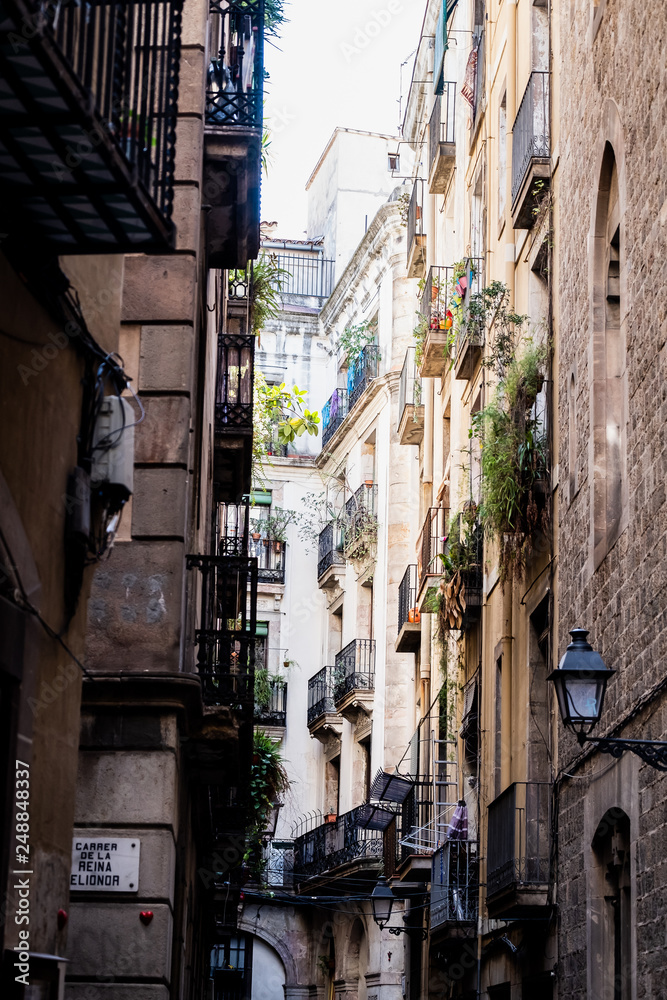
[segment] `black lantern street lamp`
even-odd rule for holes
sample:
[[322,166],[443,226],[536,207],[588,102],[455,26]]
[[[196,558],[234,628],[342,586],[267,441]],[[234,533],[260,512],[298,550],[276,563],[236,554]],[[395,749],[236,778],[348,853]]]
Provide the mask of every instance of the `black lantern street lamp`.
[[657,769],[667,771],[667,742],[612,738],[590,737],[589,733],[598,722],[602,712],[607,682],[615,671],[605,665],[599,653],[593,649],[587,640],[588,630],[576,628],[570,631],[572,640],[558,666],[548,677],[555,687],[561,716],[564,726],[575,733],[580,746],[587,742],[595,744],[600,751],[618,758],[627,750],[636,754],[647,763]]
[[[382,930],[387,924],[390,918],[395,897],[392,890],[384,876],[380,876],[371,894],[371,902],[374,921]],[[396,936],[405,933],[411,934],[420,933],[423,940],[427,940],[428,932],[425,928],[407,927],[388,927],[389,933]]]

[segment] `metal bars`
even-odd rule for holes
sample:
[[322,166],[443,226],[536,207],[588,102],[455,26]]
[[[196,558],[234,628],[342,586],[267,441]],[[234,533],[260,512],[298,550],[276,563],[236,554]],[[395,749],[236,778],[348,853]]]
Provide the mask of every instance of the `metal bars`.
[[322,408],[322,446],[324,447],[344,420],[348,413],[349,407],[348,403],[349,399],[347,389],[339,389],[335,390],[332,395]]
[[406,406],[420,406],[422,398],[422,383],[417,371],[415,359],[415,347],[411,346],[407,349],[402,368],[399,385],[398,410],[398,419],[397,428],[400,428],[401,423]]
[[333,692],[335,668],[331,666],[325,666],[308,680],[308,698],[307,721],[309,726],[324,714],[336,714]]
[[525,886],[546,886],[550,879],[551,818],[551,785],[547,782],[514,782],[488,806],[487,877],[487,896],[491,898],[494,894],[510,889]]
[[334,699],[336,703],[352,690],[366,690],[371,692],[374,688],[375,666],[375,640],[369,639],[354,639],[335,656]]
[[344,549],[345,535],[343,526],[332,521],[320,533],[318,539],[318,580],[333,564],[345,565]]
[[516,199],[532,159],[536,158],[548,161],[550,156],[549,84],[549,72],[535,71],[531,74],[513,125],[512,158],[512,203]]
[[288,273],[279,277],[274,283],[274,287],[284,295],[307,296],[326,298],[330,295],[334,285],[334,275],[335,261],[331,259],[325,259],[319,254],[302,255],[278,253],[271,251],[271,257],[275,259],[277,266]]
[[398,634],[406,622],[414,623],[419,622],[420,618],[417,606],[418,587],[417,568],[416,564],[410,564],[407,569],[399,585],[398,592]]
[[263,119],[264,37],[264,0],[212,0],[209,10],[209,50],[218,54],[209,64],[206,87],[206,124],[210,126],[240,126],[261,128]]
[[233,334],[219,333],[218,338],[218,351],[215,420],[215,433],[223,433],[240,429],[248,429],[252,432],[253,420],[253,377],[255,337],[250,334]]
[[455,144],[455,107],[456,85],[454,81],[446,81],[443,86],[443,94],[435,98],[429,124],[429,173],[432,169],[435,161],[440,154],[440,144]]
[[383,831],[364,829],[360,826],[364,818],[362,806],[340,816],[333,822],[323,824],[296,839],[294,843],[294,867],[296,879],[315,876],[327,871],[331,871],[344,864],[363,859],[376,859],[380,865],[383,852]]

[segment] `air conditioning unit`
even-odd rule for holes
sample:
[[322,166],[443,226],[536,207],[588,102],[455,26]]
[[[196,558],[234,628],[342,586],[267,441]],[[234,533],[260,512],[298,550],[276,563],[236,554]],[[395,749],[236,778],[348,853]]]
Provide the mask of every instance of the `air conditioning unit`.
[[133,491],[134,447],[134,435],[135,413],[128,400],[119,396],[105,396],[102,402],[95,425],[93,436],[93,451],[90,478],[92,490],[102,494],[113,505],[117,505],[119,509],[129,498]]

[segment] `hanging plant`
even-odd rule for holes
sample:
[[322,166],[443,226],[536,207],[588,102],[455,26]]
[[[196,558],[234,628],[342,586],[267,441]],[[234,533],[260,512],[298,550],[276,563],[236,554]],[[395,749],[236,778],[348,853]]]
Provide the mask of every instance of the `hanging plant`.
[[359,324],[354,325],[348,324],[339,336],[338,345],[340,349],[349,361],[357,358],[362,351],[366,346],[375,342],[377,334],[377,321],[375,318],[368,321],[364,321]]
[[252,874],[260,876],[265,864],[261,856],[261,848],[269,813],[279,799],[290,787],[290,783],[279,748],[273,740],[263,731],[257,730],[254,734],[251,773],[249,791],[249,825],[246,837],[246,848],[244,859]]
[[445,552],[438,555],[443,573],[437,590],[428,603],[428,610],[437,615],[438,637],[444,643],[447,631],[464,628],[466,619],[466,613],[471,602],[478,606],[481,600],[482,572],[482,539],[477,504],[467,503],[461,513],[455,514],[451,521],[445,545]]

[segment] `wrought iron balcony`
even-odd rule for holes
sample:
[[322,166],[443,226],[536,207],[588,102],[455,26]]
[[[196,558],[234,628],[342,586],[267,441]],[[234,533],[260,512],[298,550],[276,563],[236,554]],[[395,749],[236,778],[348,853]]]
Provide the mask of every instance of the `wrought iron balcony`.
[[468,924],[476,924],[478,912],[479,878],[479,868],[477,846],[475,842],[454,840],[447,842],[435,851],[432,860],[431,894],[430,903],[430,926],[432,931],[445,926]]
[[264,63],[264,0],[210,0],[208,52],[215,53],[208,68],[206,90],[203,186],[208,204],[206,233],[208,266],[215,268],[244,268],[248,260],[257,259],[260,245],[259,227]]
[[480,295],[484,286],[484,258],[470,257],[465,260],[466,267],[465,274],[455,282],[455,293],[461,297],[461,315],[457,330],[454,350],[455,362],[454,369],[455,379],[470,380],[474,373],[476,365],[480,359],[485,340],[485,325],[478,317],[474,309],[475,298]]
[[322,408],[322,447],[324,448],[336,431],[341,425],[348,413],[348,389],[335,389],[332,395]]
[[438,95],[435,99],[429,124],[429,193],[444,193],[454,168],[455,162],[455,108],[456,86],[455,82],[444,82],[442,96]]
[[349,359],[347,374],[347,381],[349,405],[349,411],[357,404],[370,382],[378,376],[379,356],[379,347],[374,344],[367,344],[355,358]]
[[320,581],[332,566],[345,566],[344,545],[344,527],[332,521],[320,533],[318,539],[318,581]]
[[266,864],[263,874],[266,882],[269,886],[291,889],[294,881],[294,840],[279,841],[272,838],[266,845],[264,851],[264,857]]
[[365,829],[361,826],[365,816],[364,807],[359,807],[340,816],[333,822],[323,824],[297,838],[294,843],[294,864],[299,882],[326,873],[332,873],[342,866],[351,864],[356,861],[379,867],[382,861],[383,839],[381,831]]
[[346,501],[345,512],[344,554],[347,558],[356,559],[366,558],[373,553],[377,537],[378,522],[377,517],[377,505],[378,489],[377,485],[368,485],[364,484],[358,488],[352,496]]
[[216,505],[214,516],[214,535],[217,546],[217,554],[221,556],[248,556],[249,522],[249,501],[239,504],[220,503]]
[[414,652],[419,648],[421,641],[421,635],[420,612],[418,606],[418,580],[416,564],[411,564],[407,568],[398,588],[398,636],[395,649],[399,652]]
[[510,785],[488,806],[487,873],[487,907],[492,918],[515,914],[546,904],[550,880],[551,826],[551,805],[552,785],[547,782],[518,782]]
[[337,705],[349,694],[357,691],[372,692],[374,688],[375,664],[375,653],[376,647],[375,640],[367,639],[355,639],[343,648],[335,657],[334,700]]
[[422,275],[426,257],[426,239],[423,216],[424,196],[424,181],[419,178],[414,182],[407,214],[407,269],[408,277],[418,277]]
[[270,683],[271,692],[268,703],[260,705],[255,704],[255,722],[266,726],[285,727],[286,723],[287,693],[287,682],[282,680],[275,680]]
[[550,176],[550,120],[549,73],[536,71],[531,74],[513,125],[512,160],[512,212],[514,228],[531,228],[534,221],[534,212],[538,199],[534,181],[542,181],[541,186],[548,185]]
[[440,557],[445,555],[449,524],[449,508],[433,507],[428,510],[417,545],[417,569],[420,600],[424,595],[424,587],[432,585],[441,577],[443,565]]
[[464,515],[458,514],[451,522],[445,544],[445,552],[453,568],[447,579],[454,579],[458,589],[448,599],[448,606],[451,613],[443,627],[451,629],[466,629],[480,618],[483,599],[483,531],[480,523],[476,521],[471,525]]
[[284,584],[285,578],[286,542],[266,537],[255,538],[251,537],[248,544],[249,554],[257,560],[259,582],[269,583]]
[[331,666],[325,666],[308,680],[308,700],[307,721],[309,728],[325,715],[336,714],[334,698],[334,686],[335,668]]
[[328,298],[334,286],[334,277],[335,261],[331,259],[325,259],[319,254],[298,255],[276,252],[272,250],[271,254],[275,259],[278,267],[286,272],[274,285],[282,295],[290,296]]
[[181,32],[182,0],[137,0],[119,4],[104,0],[91,4],[67,3],[42,4],[29,0],[3,0],[0,22],[0,73],[5,84],[0,112],[1,145],[0,176],[7,210],[13,212],[17,226],[33,225],[40,238],[59,253],[99,253],[168,250],[173,242],[172,210]]
[[197,666],[202,682],[204,701],[208,704],[230,706],[252,712],[256,636],[257,564],[255,559],[241,556],[210,556],[188,555],[187,567],[199,569],[202,577],[200,612],[200,626],[195,633],[197,648]]
[[214,458],[214,480],[218,489],[220,499],[233,501],[250,492],[253,427],[253,381],[255,338],[250,334],[219,333],[218,338],[218,347],[215,410],[215,426],[216,446]]
[[409,347],[406,352],[399,384],[398,419],[397,433],[401,444],[418,444],[422,440],[424,427],[424,407],[422,401],[422,383],[417,370],[415,360],[415,347]]

